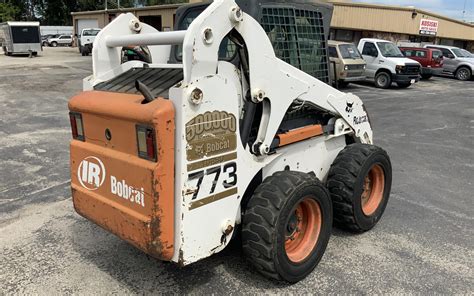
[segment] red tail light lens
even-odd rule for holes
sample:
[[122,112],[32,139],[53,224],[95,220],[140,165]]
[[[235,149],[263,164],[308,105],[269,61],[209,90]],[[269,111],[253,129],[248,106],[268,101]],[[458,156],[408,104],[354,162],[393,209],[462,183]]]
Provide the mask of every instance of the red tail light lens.
[[141,158],[153,161],[157,160],[156,146],[155,131],[153,128],[145,126],[137,125],[136,129],[137,133],[137,137],[138,155]]
[[85,141],[84,130],[83,126],[82,115],[79,113],[70,112],[69,114],[72,133],[73,139],[83,141]]

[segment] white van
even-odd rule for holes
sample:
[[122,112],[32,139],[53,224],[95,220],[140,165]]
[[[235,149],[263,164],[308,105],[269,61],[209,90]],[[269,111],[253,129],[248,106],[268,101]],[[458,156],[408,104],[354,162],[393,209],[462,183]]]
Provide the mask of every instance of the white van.
[[401,88],[406,88],[420,80],[421,64],[416,61],[406,58],[400,50],[394,43],[386,40],[365,38],[360,40],[358,48],[367,64],[365,72],[366,77],[375,83],[376,87],[385,89],[390,87],[393,81]]

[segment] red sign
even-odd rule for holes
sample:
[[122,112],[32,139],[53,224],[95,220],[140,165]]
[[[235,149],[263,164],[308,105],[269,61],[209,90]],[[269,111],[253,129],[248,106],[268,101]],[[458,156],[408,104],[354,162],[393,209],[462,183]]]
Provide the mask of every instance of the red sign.
[[425,35],[436,36],[437,34],[439,23],[438,21],[426,19],[421,19],[420,26],[420,33],[421,35]]

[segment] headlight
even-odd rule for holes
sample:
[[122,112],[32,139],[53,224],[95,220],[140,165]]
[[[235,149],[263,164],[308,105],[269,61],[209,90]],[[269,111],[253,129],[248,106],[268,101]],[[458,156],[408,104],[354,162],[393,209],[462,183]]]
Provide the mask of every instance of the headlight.
[[363,69],[365,70],[366,69],[366,65],[363,65]]
[[405,68],[405,66],[403,65],[397,65],[396,68],[396,72],[399,73],[403,72]]
[[344,68],[344,70],[347,70],[345,71],[349,70],[349,66],[347,64]]

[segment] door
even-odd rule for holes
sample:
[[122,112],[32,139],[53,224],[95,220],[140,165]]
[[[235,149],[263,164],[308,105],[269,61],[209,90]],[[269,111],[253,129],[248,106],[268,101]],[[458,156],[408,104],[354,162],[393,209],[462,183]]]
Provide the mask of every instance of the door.
[[374,78],[376,73],[379,68],[379,64],[378,57],[379,55],[378,50],[374,43],[370,42],[366,42],[364,45],[362,52],[363,59],[365,60],[367,64],[365,73],[367,78]]
[[427,48],[423,50],[416,50],[415,53],[415,57],[417,58],[413,59],[417,61],[424,67],[426,67],[431,64],[430,63],[428,52]]
[[71,44],[72,40],[70,36],[60,36],[58,42],[59,40],[59,43],[63,45],[67,45]]
[[76,34],[79,36],[81,33],[83,29],[90,28],[98,28],[98,19],[80,19],[78,20],[77,21]]
[[427,48],[438,49],[442,52],[443,56],[443,71],[453,73],[457,68],[459,62],[456,60],[455,56],[452,52],[452,51],[446,48],[429,47]]

